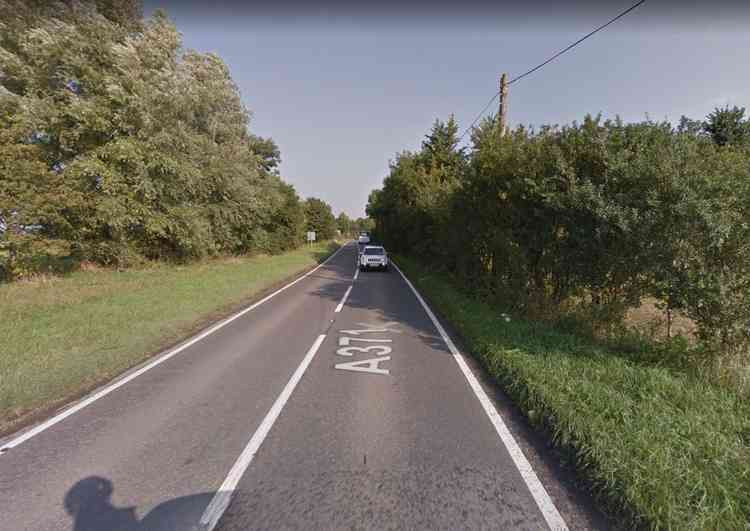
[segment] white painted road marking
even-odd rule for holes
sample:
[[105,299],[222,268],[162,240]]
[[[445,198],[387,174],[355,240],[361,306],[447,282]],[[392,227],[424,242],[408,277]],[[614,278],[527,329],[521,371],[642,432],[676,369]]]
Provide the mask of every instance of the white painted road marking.
[[361,338],[339,337],[339,346],[349,346],[351,343],[351,341],[370,342],[374,343],[385,342],[392,342],[392,339],[373,339]]
[[339,348],[336,353],[343,356],[352,356],[354,352],[366,352],[375,351],[373,355],[380,356],[392,353],[392,348],[388,346],[380,345],[370,345],[372,346],[362,347],[352,346]]
[[344,295],[342,299],[338,305],[333,312],[337,313],[341,312],[346,301],[353,287],[354,286],[349,286]]
[[358,266],[355,272],[354,277],[353,275],[353,280],[357,280],[360,271]]
[[[339,348],[336,352],[337,355],[350,357],[357,353],[373,353],[377,356],[381,357],[335,364],[333,368],[337,369],[356,372],[365,372],[376,374],[389,375],[389,369],[381,369],[378,364],[382,361],[390,361],[390,356],[385,356],[393,351],[390,346],[382,345],[350,346],[352,341],[356,341],[368,343],[392,343],[391,339],[364,338],[339,336]],[[366,333],[384,333],[397,330],[387,328],[395,323],[391,322],[384,325],[361,323],[356,323],[368,327],[364,329],[339,330],[339,334],[345,334],[357,336]]]
[[282,410],[325,338],[326,334],[320,334],[307,353],[301,363],[295,371],[254,434],[238,458],[216,494],[205,510],[199,524],[208,531],[212,531],[229,504],[236,487],[242,476],[250,464]]
[[388,361],[392,358],[389,356],[384,356],[386,357],[375,358],[344,363],[336,364],[334,368],[338,369],[359,372],[366,372],[376,374],[389,375],[389,369],[380,369],[378,365],[381,361]]
[[410,288],[433,323],[456,361],[474,393],[488,416],[499,436],[509,453],[550,528],[555,531],[567,531],[568,527],[515,440],[489,398],[468,366],[465,360],[431,310],[416,289],[399,268],[393,264],[396,269]]
[[159,365],[230,323],[261,305],[275,296],[306,278],[323,266],[348,245],[344,245],[323,262],[315,268],[255,303],[212,326],[191,339],[123,378],[108,385],[62,412],[4,444],[0,450],[0,454],[21,444],[51,427],[126,384],[151,369]]

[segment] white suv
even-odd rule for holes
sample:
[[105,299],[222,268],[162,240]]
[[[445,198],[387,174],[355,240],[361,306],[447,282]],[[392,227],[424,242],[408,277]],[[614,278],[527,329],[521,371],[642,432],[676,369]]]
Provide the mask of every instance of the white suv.
[[388,259],[387,254],[384,248],[380,246],[365,246],[359,255],[359,266],[360,270],[375,268],[386,270],[388,269]]
[[366,244],[370,243],[370,238],[368,233],[364,232],[361,232],[358,238],[358,242],[361,246],[361,244]]

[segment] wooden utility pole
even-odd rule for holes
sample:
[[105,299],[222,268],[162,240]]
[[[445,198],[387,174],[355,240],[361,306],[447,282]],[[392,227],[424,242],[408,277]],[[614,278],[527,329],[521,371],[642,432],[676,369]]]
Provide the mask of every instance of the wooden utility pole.
[[507,99],[508,93],[507,76],[504,72],[500,78],[499,107],[499,126],[500,136],[504,136],[506,131],[507,113]]

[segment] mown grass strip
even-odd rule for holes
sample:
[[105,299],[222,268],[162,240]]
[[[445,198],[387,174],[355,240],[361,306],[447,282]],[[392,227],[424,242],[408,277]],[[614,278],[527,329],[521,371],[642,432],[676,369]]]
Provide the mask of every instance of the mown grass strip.
[[490,374],[508,391],[533,424],[549,433],[611,513],[628,518],[633,527],[660,529],[750,529],[750,406],[732,391],[677,371],[638,363],[583,338],[557,331],[546,325],[505,317],[496,309],[461,292],[447,275],[430,271],[413,260],[398,256],[396,261],[436,309],[459,331],[470,350],[481,360]]
[[335,250],[337,244],[319,243],[277,256],[242,257],[214,260],[184,266],[156,265],[150,268],[123,271],[80,271],[64,277],[0,285],[0,431],[10,429],[30,413],[64,401],[123,372],[211,321],[215,320],[272,287],[319,263]]

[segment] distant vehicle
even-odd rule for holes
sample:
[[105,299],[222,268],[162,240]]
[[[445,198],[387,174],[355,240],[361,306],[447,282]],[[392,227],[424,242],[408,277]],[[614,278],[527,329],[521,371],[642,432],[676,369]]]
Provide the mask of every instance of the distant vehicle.
[[385,250],[382,246],[371,246],[367,245],[359,255],[359,266],[360,270],[364,270],[374,268],[382,269],[387,271],[389,263],[387,254]]
[[370,237],[368,233],[366,232],[361,232],[359,235],[358,239],[358,243],[361,244],[366,244],[370,243]]

